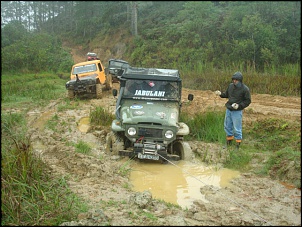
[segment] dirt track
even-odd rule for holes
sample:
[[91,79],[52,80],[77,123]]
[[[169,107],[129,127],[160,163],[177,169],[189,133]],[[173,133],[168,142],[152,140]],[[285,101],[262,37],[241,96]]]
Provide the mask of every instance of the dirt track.
[[[86,200],[92,207],[90,212],[79,215],[78,220],[61,225],[115,225],[119,226],[130,225],[162,225],[166,226],[173,225],[191,226],[202,225],[244,225],[270,225],[279,226],[283,225],[296,226],[301,225],[301,190],[284,185],[267,177],[263,178],[258,177],[251,173],[244,173],[232,181],[232,187],[226,188],[213,188],[206,186],[200,188],[201,192],[210,202],[195,201],[193,207],[188,210],[168,206],[154,199],[148,192],[142,193],[137,193],[124,186],[130,184],[127,177],[123,177],[119,171],[122,164],[116,159],[105,154],[105,139],[108,129],[103,128],[91,129],[83,133],[78,128],[78,123],[81,118],[89,116],[89,109],[97,106],[101,106],[113,112],[115,107],[115,101],[110,91],[106,91],[102,100],[88,99],[74,110],[58,111],[58,107],[64,100],[54,100],[46,108],[28,111],[28,116],[33,134],[34,148],[51,167],[53,174],[66,176],[67,181],[73,191]],[[246,109],[244,115],[246,125],[261,118],[279,118],[293,120],[300,124],[301,112],[301,97],[284,97],[265,95],[252,95],[252,105]],[[190,109],[191,114],[208,108],[223,109],[225,100],[214,95],[212,91],[192,91],[184,88],[183,95],[183,101],[189,92],[195,95],[194,101],[183,106],[184,109]],[[93,148],[90,155],[76,153],[74,146],[68,146],[65,141],[79,142],[81,140],[90,143]],[[56,133],[44,127],[47,121],[57,113],[59,120]],[[213,153],[219,149],[215,144],[207,144],[190,141],[190,144],[196,147],[209,146],[213,149]]]

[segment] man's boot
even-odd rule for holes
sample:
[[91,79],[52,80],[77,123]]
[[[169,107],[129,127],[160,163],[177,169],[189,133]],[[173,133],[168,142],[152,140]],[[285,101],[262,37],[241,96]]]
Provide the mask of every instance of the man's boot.
[[238,150],[240,146],[241,142],[241,140],[236,140],[236,149]]
[[227,146],[231,146],[232,144],[232,140],[227,140],[226,144],[227,142]]
[[226,145],[222,147],[225,148],[226,148],[232,145],[233,137],[227,137],[226,141]]
[[227,146],[233,145],[232,144],[232,142],[234,138],[234,136],[227,136],[226,139]]

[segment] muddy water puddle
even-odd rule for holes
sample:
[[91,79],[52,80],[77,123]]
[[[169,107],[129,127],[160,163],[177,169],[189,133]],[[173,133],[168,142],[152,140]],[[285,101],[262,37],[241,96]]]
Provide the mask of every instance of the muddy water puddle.
[[88,132],[88,131],[90,127],[90,118],[88,117],[85,117],[81,118],[78,122],[78,127],[79,131],[84,132],[84,133]]
[[183,208],[190,208],[194,200],[203,200],[204,202],[208,202],[200,191],[200,188],[206,185],[220,188],[225,187],[231,187],[230,181],[234,178],[238,177],[240,173],[229,169],[222,168],[218,169],[214,166],[205,166],[201,163],[197,164],[186,161],[181,161],[171,164],[172,163],[166,164],[147,162],[141,162],[137,161],[130,165],[132,169],[130,176],[130,180],[133,186],[133,190],[141,192],[148,189],[152,194],[153,198],[160,199],[173,204],[179,205]]

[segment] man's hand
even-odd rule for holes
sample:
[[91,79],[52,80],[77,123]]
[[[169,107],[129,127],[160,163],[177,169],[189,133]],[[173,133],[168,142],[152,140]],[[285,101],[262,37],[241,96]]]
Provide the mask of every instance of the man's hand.
[[217,90],[216,92],[215,90],[215,94],[220,96],[221,95],[221,91]]
[[232,106],[234,109],[238,109],[239,105],[237,103],[233,103]]

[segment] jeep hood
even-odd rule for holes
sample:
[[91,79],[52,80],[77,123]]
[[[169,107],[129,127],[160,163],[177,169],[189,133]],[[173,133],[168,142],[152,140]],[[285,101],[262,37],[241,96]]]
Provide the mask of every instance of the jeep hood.
[[[79,79],[82,80],[86,79],[90,79],[94,78],[94,80],[97,76],[97,74],[95,73],[80,73],[82,74],[78,74]],[[71,80],[76,80],[76,75],[72,75]]]
[[121,120],[125,124],[151,123],[154,123],[171,126],[177,126],[179,115],[179,106],[177,102],[161,101],[154,101],[125,99],[120,103],[122,103],[120,111]]

